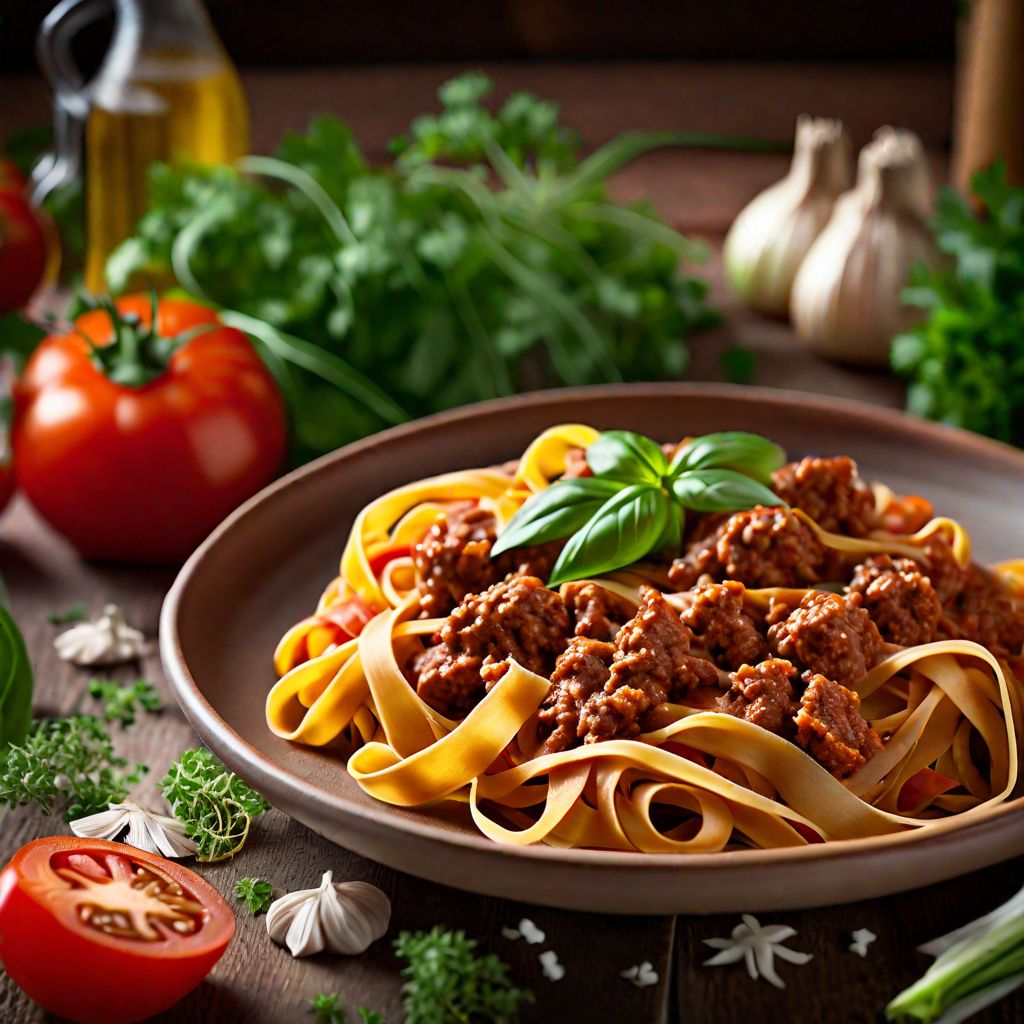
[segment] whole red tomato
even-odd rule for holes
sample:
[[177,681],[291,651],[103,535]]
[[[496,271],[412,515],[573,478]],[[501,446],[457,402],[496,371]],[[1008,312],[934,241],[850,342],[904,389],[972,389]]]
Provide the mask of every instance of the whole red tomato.
[[0,960],[9,976],[25,993],[50,1012],[83,1024],[129,1024],[149,1017],[175,1004],[200,982],[220,958],[235,930],[234,912],[216,890],[191,870],[158,856],[118,843],[61,836],[36,839],[19,849],[0,875]]
[[136,295],[116,300],[116,324],[105,310],[93,310],[76,319],[74,333],[46,338],[35,350],[15,388],[13,450],[18,484],[43,517],[88,557],[151,564],[181,562],[223,517],[273,478],[284,456],[287,429],[284,405],[275,382],[243,332],[220,324],[214,310],[184,299],[160,299],[153,331],[151,297]]
[[0,314],[14,311],[25,306],[42,280],[46,269],[47,251],[45,235],[39,219],[25,196],[13,191],[0,189]]

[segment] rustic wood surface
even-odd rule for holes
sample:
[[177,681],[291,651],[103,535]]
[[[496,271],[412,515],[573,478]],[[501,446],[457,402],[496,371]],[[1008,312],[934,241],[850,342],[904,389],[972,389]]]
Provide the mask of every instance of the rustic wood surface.
[[[246,850],[233,862],[200,870],[229,900],[235,880],[246,875],[268,878],[279,892],[314,885],[329,867],[338,879],[362,879],[381,886],[394,901],[391,938],[400,931],[442,925],[463,928],[510,963],[517,981],[537,994],[524,1019],[537,1022],[615,1021],[630,1022],[877,1022],[888,999],[922,972],[929,960],[914,951],[917,944],[992,908],[1016,891],[1024,880],[1024,859],[903,896],[814,911],[761,915],[762,922],[790,924],[799,932],[789,945],[815,954],[805,968],[782,964],[785,992],[747,978],[741,966],[705,970],[700,964],[711,953],[700,940],[729,934],[736,917],[622,918],[561,912],[456,892],[377,866],[327,842],[275,810],[259,819]],[[84,690],[90,674],[58,662],[47,614],[83,600],[94,614],[111,599],[126,608],[132,622],[155,636],[159,607],[172,573],[84,564],[18,500],[0,524],[0,569],[34,660],[38,715],[98,710]],[[297,962],[269,941],[262,918],[253,919],[242,909],[236,938],[208,980],[161,1019],[168,1022],[271,1022],[312,1020],[307,1003],[316,992],[339,992],[351,1013],[364,1004],[390,1023],[401,1021],[398,964],[384,941],[359,958],[319,957]],[[728,97],[751,96],[779,132],[807,102],[805,91],[827,89],[827,103],[848,107],[861,132],[885,119],[912,121],[914,109],[924,110],[921,126],[931,144],[942,143],[938,110],[948,101],[948,79],[933,69],[874,76],[854,67],[844,75],[791,67],[773,77],[757,69],[708,70],[716,87],[693,77],[698,99],[716,97],[728,130],[753,130]],[[709,267],[715,301],[727,314],[727,325],[694,341],[691,379],[721,380],[720,354],[733,343],[743,343],[760,357],[756,382],[901,405],[902,387],[886,376],[832,367],[806,354],[783,324],[764,321],[738,308],[721,285],[717,245]],[[675,154],[644,163],[616,183],[621,194],[651,193],[678,225],[719,238],[740,203],[781,173],[786,161],[776,157]],[[421,108],[425,82],[443,79],[445,69],[379,73],[260,75],[253,92],[255,120],[265,108],[273,129],[260,144],[265,149],[283,126],[297,126],[327,92],[327,81],[369,93],[378,136],[385,137]],[[168,762],[197,739],[171,697],[157,659],[152,653],[139,667],[114,673],[125,681],[143,674],[159,688],[168,706],[126,730],[114,729],[119,750],[152,766],[151,776],[139,793],[151,795]],[[549,69],[539,78],[524,70],[513,83],[567,96],[597,137],[640,122],[618,102],[604,109],[609,80],[595,71],[558,75]],[[26,808],[6,813],[0,825],[0,864],[23,843],[40,835],[67,832],[64,823]],[[0,975],[0,1022],[47,1019],[8,980]],[[530,946],[503,938],[500,931],[528,915],[547,933],[544,945]],[[994,1024],[1024,1021],[1024,997],[1018,994],[976,1019]],[[647,958],[661,981],[641,990],[618,977],[620,971]],[[851,932],[865,926],[880,936],[864,960],[847,951]],[[557,984],[543,979],[537,953],[555,949],[567,973]],[[27,80],[0,79],[0,97],[17,82],[22,114],[37,102],[38,86]],[[690,93],[683,107],[700,111],[701,127],[722,127],[719,118]],[[668,82],[649,77],[644,81],[655,104],[669,102]],[[777,107],[761,87],[776,80]],[[908,116],[878,115],[888,102]],[[632,79],[623,70],[616,81],[628,92]]]

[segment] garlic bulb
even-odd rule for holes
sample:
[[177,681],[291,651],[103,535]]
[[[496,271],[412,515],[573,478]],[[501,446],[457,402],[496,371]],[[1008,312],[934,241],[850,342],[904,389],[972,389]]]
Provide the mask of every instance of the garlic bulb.
[[106,810],[70,822],[70,828],[75,835],[87,838],[115,840],[124,835],[123,841],[127,844],[147,852],[173,858],[182,858],[194,855],[197,849],[195,842],[187,836],[185,826],[177,819],[170,816],[157,814],[133,802],[127,801],[123,803],[111,803]]
[[922,311],[902,304],[900,298],[910,267],[919,261],[934,266],[940,258],[927,222],[932,206],[928,171],[920,140],[912,133],[884,127],[860,153],[857,186],[839,199],[831,220],[808,253],[797,275],[792,294],[792,317],[798,333],[816,352],[833,359],[864,365],[887,365],[891,339],[921,319]]
[[146,641],[142,632],[128,625],[121,610],[115,604],[106,604],[102,613],[96,620],[81,623],[58,635],[53,642],[56,652],[61,659],[83,666],[113,665],[139,659],[146,651]]
[[733,287],[743,300],[757,311],[784,317],[788,313],[792,283],[802,260],[830,217],[836,200],[851,185],[851,160],[849,142],[840,121],[800,116],[797,122],[794,154],[789,174],[755,198],[736,218],[725,240],[723,258],[726,273]]
[[269,935],[276,944],[286,945],[294,957],[311,955],[324,950],[349,955],[360,954],[386,933],[390,922],[391,906],[388,897],[377,887],[364,882],[332,883],[332,871],[326,871],[319,888],[292,892],[275,901],[267,911],[266,922]]

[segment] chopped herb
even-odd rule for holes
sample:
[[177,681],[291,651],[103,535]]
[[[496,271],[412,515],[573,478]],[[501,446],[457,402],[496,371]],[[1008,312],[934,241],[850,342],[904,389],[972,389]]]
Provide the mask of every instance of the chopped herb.
[[340,997],[336,994],[319,993],[311,999],[311,1012],[315,1014],[316,1024],[346,1024],[346,1014]]
[[760,504],[772,506],[786,504],[768,488],[772,472],[785,462],[783,449],[761,436],[740,432],[724,432],[692,438],[670,461],[657,443],[641,435],[625,431],[607,431],[587,448],[586,459],[593,476],[560,480],[527,500],[512,518],[491,551],[492,558],[512,548],[569,538],[550,575],[549,586],[611,571],[637,561],[658,550],[679,548],[687,509],[701,513],[738,511]]
[[262,879],[246,877],[239,880],[235,886],[235,892],[238,900],[245,903],[249,911],[255,916],[267,910],[272,902],[272,886],[270,882]]
[[477,1024],[511,1024],[518,1020],[521,1003],[533,1001],[532,993],[515,987],[510,979],[508,966],[493,954],[479,955],[475,952],[477,944],[461,931],[450,931],[437,926],[429,932],[402,933],[394,944],[397,955],[408,963],[401,971],[406,980],[402,987],[405,1024],[446,1024],[453,1021],[473,1022]]
[[382,1024],[382,1019],[380,1014],[374,1011],[370,1011],[365,1007],[360,1007],[358,1010],[360,1024]]
[[60,808],[68,821],[107,809],[110,803],[120,803],[148,769],[142,763],[129,767],[129,762],[115,754],[109,734],[101,720],[90,716],[75,716],[66,718],[37,720],[32,726],[23,744],[12,744],[0,758],[0,804],[14,806],[35,803],[49,814]]
[[722,369],[727,382],[737,384],[747,384],[752,381],[756,373],[758,364],[757,357],[749,348],[741,345],[734,345],[722,353],[721,360]]
[[128,685],[121,685],[114,681],[94,678],[89,680],[88,691],[91,696],[104,702],[103,718],[109,722],[119,721],[125,726],[133,724],[136,719],[137,706],[148,712],[156,712],[162,707],[159,695],[153,685],[144,679],[140,679]]
[[185,824],[187,833],[198,845],[197,860],[205,862],[219,861],[231,857],[241,849],[247,839],[252,820],[269,808],[269,804],[207,749],[187,749],[170,767],[161,784],[162,790],[175,816]]
[[67,625],[86,620],[88,617],[88,612],[86,606],[81,603],[76,603],[62,612],[55,611],[51,611],[47,616],[48,621],[53,625],[58,626]]

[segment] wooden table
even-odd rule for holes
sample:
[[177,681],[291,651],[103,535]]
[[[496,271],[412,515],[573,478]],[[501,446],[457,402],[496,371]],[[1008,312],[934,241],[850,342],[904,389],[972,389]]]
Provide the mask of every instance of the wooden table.
[[[741,967],[706,969],[704,938],[728,935],[737,917],[621,918],[561,912],[461,893],[377,866],[334,846],[275,810],[258,820],[246,848],[235,861],[200,870],[228,899],[238,877],[267,877],[279,891],[312,886],[329,867],[337,879],[362,879],[381,886],[393,900],[392,938],[402,930],[444,925],[464,929],[510,963],[516,981],[537,994],[523,1020],[551,1024],[582,1022],[866,1022],[879,1020],[886,1001],[921,974],[930,960],[914,951],[918,944],[990,909],[1010,896],[1024,883],[1024,859],[903,896],[814,911],[760,915],[762,922],[791,924],[799,934],[789,945],[815,955],[806,967],[783,965],[784,993],[747,978]],[[723,127],[704,99],[743,93],[755,97],[755,115],[770,112],[774,129],[806,104],[807,87],[835,106],[846,103],[859,131],[893,116],[872,109],[895,103],[906,124],[923,97],[948,101],[948,77],[929,68],[894,73],[908,88],[894,88],[894,77],[852,68],[837,76],[799,68],[775,69],[775,103],[760,83],[766,69],[710,69],[703,79],[692,72],[689,91],[674,92],[663,70],[632,67],[617,71],[615,101],[595,105],[585,79],[594,80],[592,67],[586,71],[498,70],[505,85],[527,84],[593,113],[594,137],[637,123],[637,112],[678,101],[695,116],[673,122]],[[0,568],[32,654],[37,676],[36,710],[39,715],[98,710],[84,692],[89,674],[58,662],[46,613],[83,600],[94,614],[108,600],[122,605],[133,623],[155,636],[160,601],[172,578],[168,572],[84,565],[19,502],[0,524]],[[270,942],[262,920],[241,909],[234,943],[208,979],[161,1020],[226,1024],[311,1020],[307,1003],[318,991],[338,992],[354,1017],[361,1004],[379,1012],[385,1022],[401,1021],[398,964],[385,940],[357,959],[319,957],[298,962]],[[690,378],[721,379],[720,353],[738,341],[759,354],[758,383],[854,397],[892,406],[902,405],[902,387],[890,378],[832,367],[806,354],[783,325],[762,320],[737,307],[721,284],[717,244],[709,268],[715,301],[727,314],[726,326],[693,341]],[[785,170],[783,158],[666,153],[619,177],[619,194],[651,193],[677,224],[718,241],[739,204]],[[391,71],[249,76],[255,111],[266,110],[273,124],[299,124],[337,84],[361,84],[383,138],[408,120],[404,113],[421,109],[424,82],[442,79],[447,69]],[[124,681],[142,674],[159,688],[168,706],[115,736],[120,751],[152,766],[150,780],[139,792],[151,796],[169,761],[197,739],[170,696],[158,660],[151,654],[138,669],[115,673]],[[40,835],[67,832],[64,822],[21,808],[5,815],[0,833],[0,863],[23,843]],[[0,1022],[45,1019],[4,977],[0,977]],[[503,939],[500,931],[527,915],[547,933],[543,947]],[[1024,1020],[1024,996],[1017,994],[977,1019],[1005,1024]],[[644,959],[652,961],[661,981],[641,990],[619,977],[620,971]],[[562,982],[549,982],[541,974],[536,952],[554,948],[567,971]],[[849,952],[850,933],[867,927],[880,936],[863,959]],[[924,104],[928,116],[917,124],[931,144],[940,144],[942,118]],[[15,87],[31,109],[39,87],[23,80],[0,79],[0,92]],[[726,130],[755,130],[729,106]],[[622,90],[634,92],[633,118],[623,110]],[[266,149],[278,130],[258,143]]]

